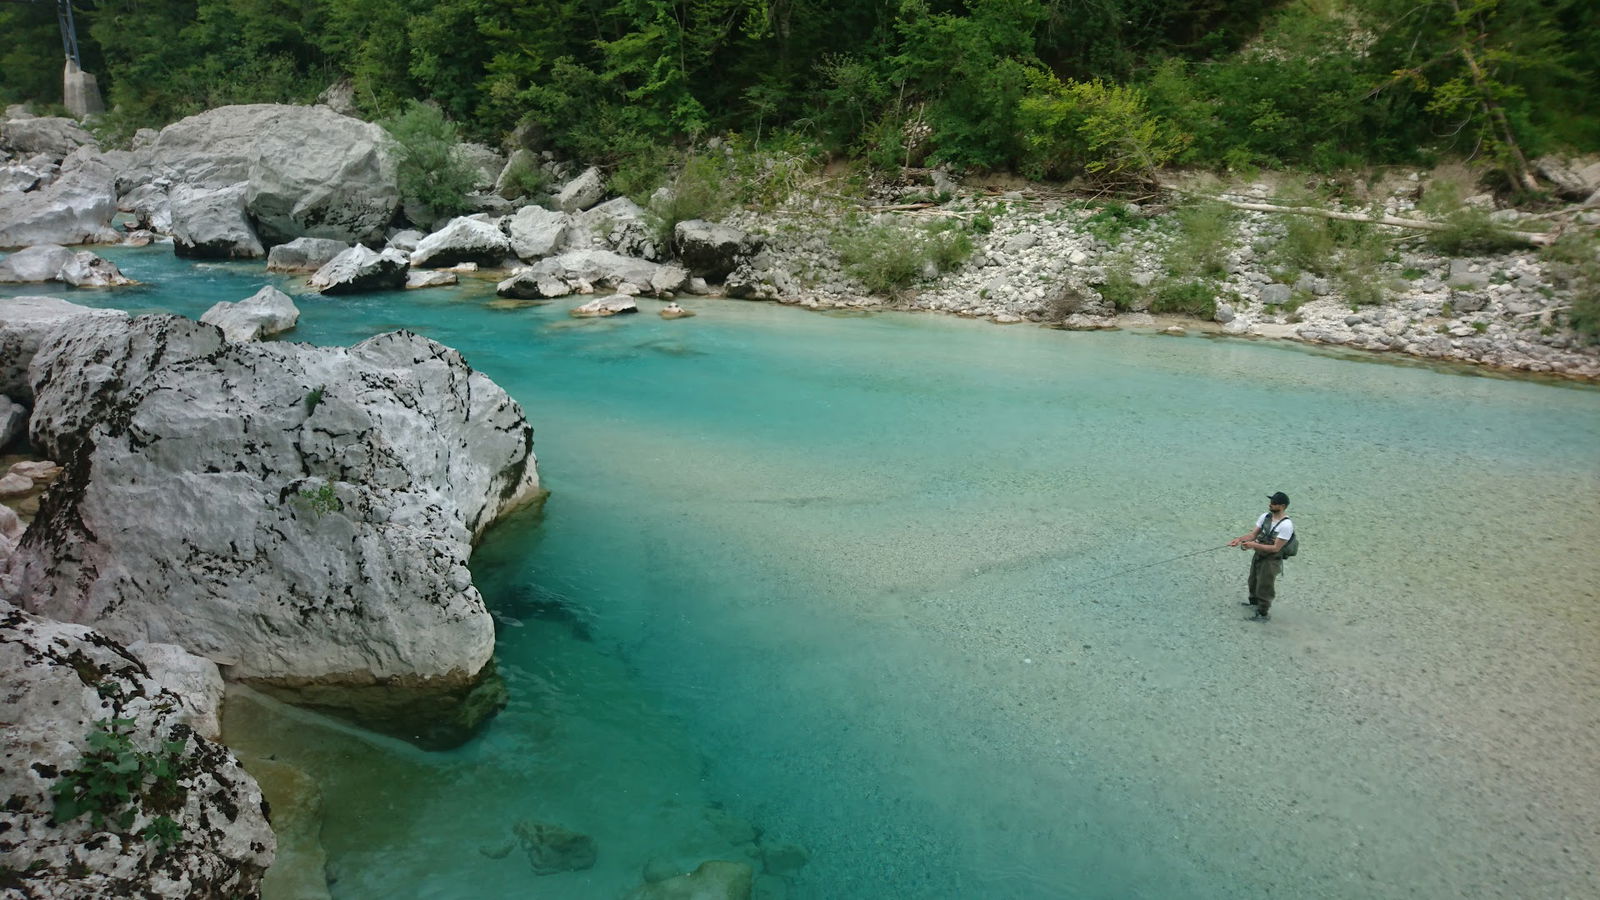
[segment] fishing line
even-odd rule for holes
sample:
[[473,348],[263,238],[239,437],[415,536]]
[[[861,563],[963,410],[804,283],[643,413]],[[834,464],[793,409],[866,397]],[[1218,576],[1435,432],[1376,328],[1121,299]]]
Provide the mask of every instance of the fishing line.
[[1086,581],[1078,582],[1063,586],[1063,588],[1075,588],[1108,580],[1130,573],[1180,560],[1221,549],[1229,548],[1230,544],[1226,544],[1194,551],[1170,558],[1126,569],[1119,570],[1107,575]]

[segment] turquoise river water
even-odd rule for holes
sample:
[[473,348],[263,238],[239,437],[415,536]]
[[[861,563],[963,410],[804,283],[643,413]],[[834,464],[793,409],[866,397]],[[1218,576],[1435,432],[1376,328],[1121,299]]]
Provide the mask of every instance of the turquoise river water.
[[[1600,391],[1237,339],[1056,331],[909,314],[833,315],[734,301],[687,297],[696,319],[661,321],[650,299],[639,316],[575,321],[568,300],[537,307],[496,304],[490,281],[419,292],[322,299],[254,264],[188,265],[155,248],[104,251],[145,287],[115,292],[54,292],[80,303],[192,315],[272,282],[295,295],[303,314],[292,339],[339,345],[403,326],[454,347],[520,401],[534,427],[541,476],[552,493],[542,515],[500,525],[475,554],[474,575],[500,625],[497,655],[512,703],[475,741],[434,754],[269,703],[229,726],[236,745],[298,765],[320,782],[325,811],[320,836],[333,898],[623,897],[650,866],[685,871],[713,857],[752,861],[761,898],[1600,897]],[[1287,568],[1271,623],[1251,623],[1241,605],[1247,556],[1218,546],[1245,531],[1278,489],[1287,491],[1305,546]],[[535,876],[511,829],[521,820],[554,823],[595,837],[599,858],[591,870]]]

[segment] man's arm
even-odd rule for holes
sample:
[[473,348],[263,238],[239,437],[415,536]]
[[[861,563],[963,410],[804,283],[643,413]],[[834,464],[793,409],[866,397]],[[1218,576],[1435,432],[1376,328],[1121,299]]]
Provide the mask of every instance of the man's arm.
[[1244,541],[1240,544],[1244,549],[1267,553],[1276,553],[1287,543],[1287,539],[1280,537],[1275,537],[1270,545],[1253,539]]

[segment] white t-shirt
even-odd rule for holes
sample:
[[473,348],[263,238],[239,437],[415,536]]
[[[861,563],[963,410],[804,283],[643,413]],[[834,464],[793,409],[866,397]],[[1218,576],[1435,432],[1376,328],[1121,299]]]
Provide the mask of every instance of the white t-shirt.
[[[1294,531],[1292,520],[1285,516],[1278,524],[1273,534],[1275,538],[1282,538],[1286,542],[1293,537]],[[1265,527],[1271,514],[1270,513],[1264,513],[1259,517],[1256,525],[1257,529],[1261,529]]]

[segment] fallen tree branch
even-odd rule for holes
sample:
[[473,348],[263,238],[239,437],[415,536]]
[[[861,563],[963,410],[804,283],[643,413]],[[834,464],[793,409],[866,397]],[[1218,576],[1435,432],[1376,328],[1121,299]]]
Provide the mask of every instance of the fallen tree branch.
[[[1287,206],[1265,203],[1237,201],[1219,197],[1221,202],[1233,208],[1252,211],[1306,215],[1339,220],[1439,232],[1448,230],[1451,226],[1444,223],[1387,216],[1371,216],[1324,209],[1315,207]],[[1521,241],[1533,246],[1547,246],[1555,241],[1555,234],[1504,230],[1504,235],[1511,239]]]

